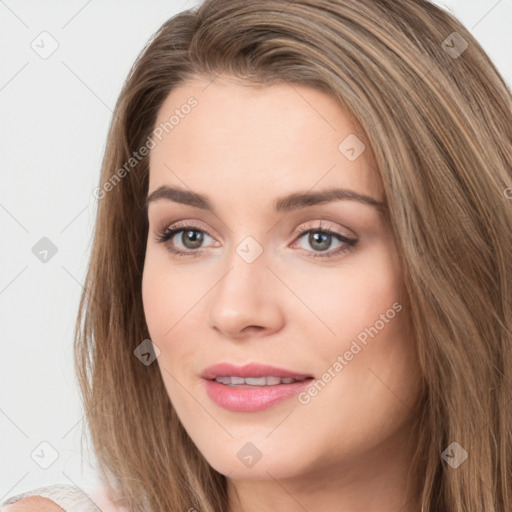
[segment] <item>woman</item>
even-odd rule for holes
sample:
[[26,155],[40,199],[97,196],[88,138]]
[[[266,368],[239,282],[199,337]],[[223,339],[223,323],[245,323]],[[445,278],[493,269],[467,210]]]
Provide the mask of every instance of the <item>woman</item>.
[[99,211],[91,259],[77,325],[75,358],[93,443],[110,501],[124,510],[257,511],[325,510],[403,512],[480,510],[506,512],[512,503],[512,260],[512,134],[510,89],[478,43],[456,19],[428,2],[417,0],[260,0],[256,2],[208,0],[197,9],[184,12],[166,22],[136,62],[116,105],[98,190]]

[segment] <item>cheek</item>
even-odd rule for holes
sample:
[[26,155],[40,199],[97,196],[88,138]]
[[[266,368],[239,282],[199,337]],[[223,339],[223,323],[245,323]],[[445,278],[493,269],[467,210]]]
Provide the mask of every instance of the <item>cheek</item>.
[[346,358],[352,360],[350,364],[361,368],[359,375],[366,374],[369,368],[385,366],[386,370],[393,367],[400,372],[403,367],[410,364],[412,344],[407,327],[407,312],[404,307],[401,284],[402,284],[401,272],[393,256],[392,248],[384,244],[365,261],[361,261],[360,271],[355,270],[347,277],[345,292],[343,296],[343,307],[339,310],[335,327],[345,344],[343,354],[348,351]]
[[208,273],[192,271],[190,266],[170,263],[166,252],[148,249],[145,264],[142,281],[142,297],[145,318],[151,340],[160,349],[160,355],[157,360],[168,390],[174,389],[174,379],[170,376],[180,372],[192,374],[198,370],[192,367],[197,358],[200,340],[199,329],[204,329],[204,324],[198,324],[204,321],[204,315],[201,314],[202,300],[218,278]]
[[348,264],[338,273],[333,274],[330,279],[323,282],[325,293],[311,293],[307,296],[333,334],[325,331],[315,348],[315,357],[323,361],[324,371],[336,374],[336,384],[330,386],[332,393],[339,385],[349,391],[348,396],[357,396],[362,400],[374,401],[375,408],[394,396],[385,386],[400,394],[406,393],[418,373],[414,341],[410,335],[407,313],[401,293],[401,273],[390,246],[383,244],[360,259],[349,268]]
[[165,387],[169,396],[173,401],[180,400],[180,391],[173,376],[177,373],[173,363],[179,361],[179,368],[183,369],[190,359],[186,354],[186,350],[191,350],[190,344],[172,342],[185,324],[183,317],[190,308],[186,297],[187,291],[183,278],[179,273],[169,271],[169,264],[159,254],[155,255],[148,251],[142,279],[142,294],[144,313],[150,337],[153,343],[158,347],[160,354],[156,361],[160,369]]
[[165,251],[159,251],[148,248],[146,255],[142,281],[142,295],[145,318],[150,333],[155,341],[170,337],[173,327],[199,299],[202,288],[197,282],[192,281],[190,273],[183,270],[178,266],[171,267]]
[[162,274],[150,261],[146,260],[142,282],[142,295],[145,319],[152,339],[156,342],[165,332],[165,324],[169,322],[169,312],[173,302],[171,293],[167,293],[169,288],[166,284],[165,274]]
[[[320,345],[325,348],[325,354],[342,349],[359,334],[364,338],[365,329],[371,327],[377,322],[381,326],[381,316],[389,311],[387,317],[398,317],[399,313],[392,309],[394,303],[401,303],[401,273],[393,257],[390,246],[386,243],[381,243],[372,248],[342,262],[338,268],[325,269],[306,278],[297,276],[293,284],[298,296],[305,298],[309,309],[321,322],[316,321],[308,311],[300,318],[295,318],[294,321],[301,323],[304,329],[318,328],[318,333],[324,342]],[[389,332],[391,324],[396,322],[392,319],[383,330]]]

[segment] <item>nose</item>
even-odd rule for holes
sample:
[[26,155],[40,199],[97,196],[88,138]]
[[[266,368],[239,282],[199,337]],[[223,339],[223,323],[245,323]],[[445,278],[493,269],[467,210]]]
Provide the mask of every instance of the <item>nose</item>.
[[223,276],[208,295],[208,307],[209,321],[212,328],[226,337],[237,339],[241,339],[249,337],[262,337],[277,332],[282,328],[284,323],[283,300],[282,290],[279,289],[279,281],[267,266],[268,262],[264,252],[255,260],[249,263],[235,251],[227,264],[226,271]]

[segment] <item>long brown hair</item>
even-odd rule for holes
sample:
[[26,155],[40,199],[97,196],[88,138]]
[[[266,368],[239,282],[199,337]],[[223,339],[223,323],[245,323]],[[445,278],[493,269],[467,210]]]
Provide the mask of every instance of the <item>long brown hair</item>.
[[[512,505],[512,112],[510,89],[480,45],[455,17],[425,0],[208,0],[198,7],[178,14],[165,23],[136,60],[118,100],[109,133],[98,193],[98,210],[90,263],[78,316],[74,357],[93,447],[104,480],[130,510],[181,511],[193,508],[207,512],[228,511],[226,478],[209,466],[184,430],[170,402],[157,365],[143,365],[133,352],[149,336],[142,308],[141,283],[148,226],[145,207],[149,173],[147,156],[130,162],[153,134],[157,112],[170,92],[196,75],[213,79],[222,72],[250,85],[281,81],[312,86],[331,95],[359,121],[370,141],[383,182],[389,217],[402,267],[423,381],[421,412],[417,419],[419,438],[411,469],[418,483],[425,512],[509,511]],[[455,441],[469,456],[456,470],[441,455]]]

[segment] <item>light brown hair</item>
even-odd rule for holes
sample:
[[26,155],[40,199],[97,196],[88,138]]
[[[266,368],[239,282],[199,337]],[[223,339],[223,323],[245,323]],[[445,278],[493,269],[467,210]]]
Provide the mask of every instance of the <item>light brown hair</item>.
[[[100,186],[104,186],[152,134],[158,110],[170,92],[196,75],[213,79],[220,73],[238,78],[248,85],[265,85],[280,81],[312,86],[338,99],[343,108],[357,118],[370,141],[384,185],[388,218],[400,257],[423,380],[421,411],[417,418],[418,448],[411,467],[425,512],[506,512],[512,507],[512,202],[512,113],[510,89],[480,45],[455,17],[425,0],[208,0],[197,8],[178,14],[166,22],[136,60],[118,100],[107,141]],[[145,366],[134,356],[134,349],[149,336],[142,308],[141,285],[148,225],[145,204],[148,185],[148,158],[143,159],[99,200],[91,258],[79,312],[75,344],[76,367],[93,446],[103,477],[132,511],[183,511],[193,507],[204,512],[228,511],[226,478],[208,465],[183,428],[169,400],[157,364]],[[470,455],[456,470],[449,466],[440,455],[453,442],[459,443]],[[458,56],[449,48],[461,49],[462,39],[468,46]]]

